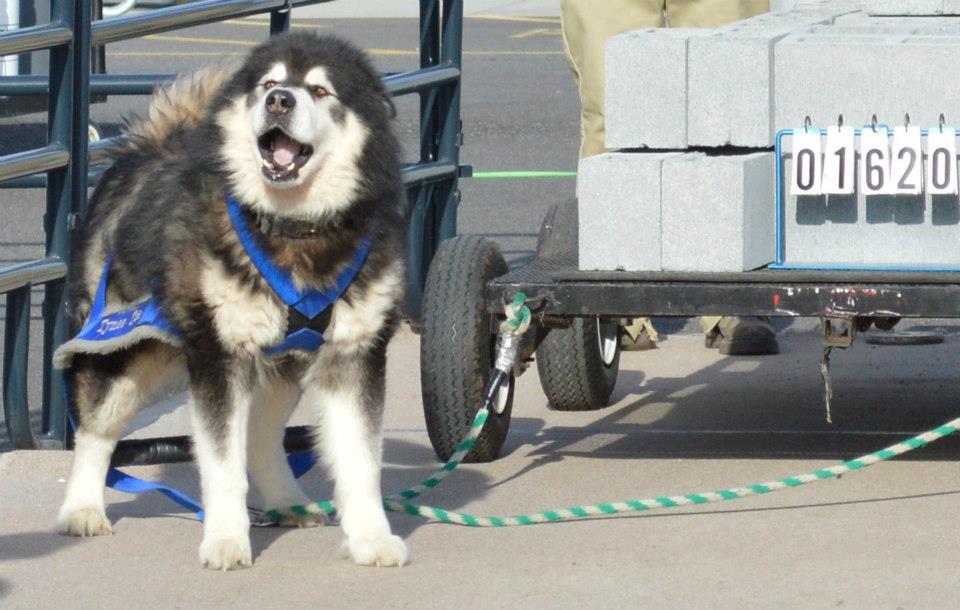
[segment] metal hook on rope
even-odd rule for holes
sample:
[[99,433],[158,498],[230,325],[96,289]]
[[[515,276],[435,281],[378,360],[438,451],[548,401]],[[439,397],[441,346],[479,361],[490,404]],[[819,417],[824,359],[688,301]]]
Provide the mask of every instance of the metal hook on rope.
[[832,382],[830,371],[830,355],[834,346],[825,346],[820,365],[821,370],[821,374],[824,384],[824,401],[826,412],[826,419],[827,423],[832,423],[831,407],[831,403],[833,395]]

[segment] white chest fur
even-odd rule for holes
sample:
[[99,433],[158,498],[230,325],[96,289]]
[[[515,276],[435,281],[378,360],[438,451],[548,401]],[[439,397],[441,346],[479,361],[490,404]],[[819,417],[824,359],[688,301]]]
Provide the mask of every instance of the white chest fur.
[[202,269],[200,285],[205,303],[211,308],[216,331],[228,350],[241,353],[256,354],[263,348],[277,344],[282,340],[286,323],[286,308],[268,295],[254,292],[227,273],[218,261],[206,260]]

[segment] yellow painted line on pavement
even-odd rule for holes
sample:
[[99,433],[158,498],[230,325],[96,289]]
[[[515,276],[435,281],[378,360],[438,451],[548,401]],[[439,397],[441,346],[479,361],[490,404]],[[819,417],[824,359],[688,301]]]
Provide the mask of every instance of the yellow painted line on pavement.
[[562,21],[558,18],[536,17],[526,17],[502,15],[473,15],[464,17],[468,19],[489,20],[514,22],[533,23],[542,23],[555,24],[559,25]]
[[244,54],[239,52],[223,51],[207,51],[181,52],[149,51],[117,52],[108,51],[106,56],[117,57],[212,57],[237,56]]
[[[227,24],[262,27],[269,27],[269,20],[265,19],[232,19],[221,22]],[[326,24],[318,24],[296,23],[290,22],[290,29],[309,29],[328,28],[332,25]]]
[[535,36],[559,36],[562,31],[558,28],[535,28],[511,36],[512,39],[523,39]]
[[471,56],[558,56],[565,54],[561,51],[464,51],[462,55]]
[[173,35],[148,35],[143,38],[147,40],[178,42],[186,42],[202,44],[216,44],[255,47],[260,45],[263,41],[229,39],[198,37]]

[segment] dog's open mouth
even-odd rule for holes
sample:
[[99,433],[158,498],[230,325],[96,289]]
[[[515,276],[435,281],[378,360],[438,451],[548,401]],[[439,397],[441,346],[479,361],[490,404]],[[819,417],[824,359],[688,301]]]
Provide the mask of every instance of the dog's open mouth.
[[309,160],[313,153],[313,147],[291,138],[278,127],[274,127],[258,138],[259,151],[262,158],[262,172],[270,181],[281,182],[297,177],[300,168]]

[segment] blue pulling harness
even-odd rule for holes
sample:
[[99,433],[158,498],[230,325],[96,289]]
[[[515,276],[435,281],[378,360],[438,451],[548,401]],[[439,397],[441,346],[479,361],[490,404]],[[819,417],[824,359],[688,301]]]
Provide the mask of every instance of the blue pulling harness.
[[[312,289],[300,291],[296,286],[290,273],[276,265],[251,232],[241,206],[231,197],[227,197],[227,207],[231,222],[240,242],[256,268],[276,295],[288,306],[288,332],[280,344],[263,348],[264,355],[275,355],[294,350],[314,352],[324,343],[323,332],[329,323],[333,304],[341,297],[360,271],[370,252],[371,243],[368,238],[362,242],[347,266],[337,277],[333,285],[326,290]],[[105,262],[88,320],[76,337],[61,346],[56,357],[62,367],[66,367],[73,353],[87,351],[105,354],[104,343],[118,343],[118,347],[129,345],[146,337],[159,338],[176,345],[180,345],[180,333],[167,319],[156,298],[152,296],[125,309],[107,313],[107,285],[111,261],[109,255]],[[175,502],[194,512],[202,521],[204,514],[199,502],[179,490],[163,484],[134,477],[114,468],[109,468],[105,484],[114,489],[128,493],[159,491]],[[288,462],[295,477],[299,478],[316,464],[316,458],[310,451],[288,455]],[[70,412],[70,423],[75,428],[74,416]]]
[[[288,307],[288,331],[282,343],[262,349],[265,355],[275,355],[293,350],[316,351],[324,342],[323,333],[329,323],[333,304],[342,296],[359,272],[369,253],[371,245],[369,238],[363,241],[347,266],[337,277],[332,286],[326,289],[299,290],[289,272],[277,266],[259,243],[249,227],[242,208],[231,196],[227,198],[227,208],[231,222],[240,242],[256,268],[273,291]],[[107,256],[87,323],[70,343],[80,346],[127,339],[127,344],[146,336],[164,339],[171,343],[180,344],[180,333],[167,319],[156,298],[152,296],[130,307],[106,314],[107,287],[111,258]]]

